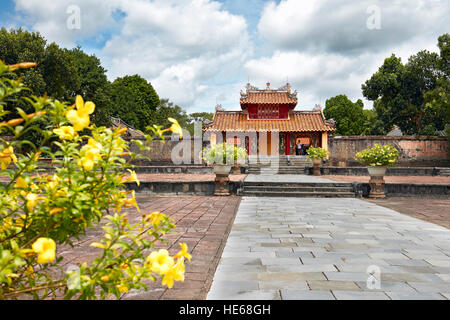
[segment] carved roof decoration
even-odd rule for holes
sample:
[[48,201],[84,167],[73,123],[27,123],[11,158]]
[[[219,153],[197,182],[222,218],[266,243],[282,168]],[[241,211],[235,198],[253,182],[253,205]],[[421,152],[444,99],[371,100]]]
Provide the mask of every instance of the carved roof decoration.
[[269,82],[265,89],[260,89],[247,83],[245,90],[240,92],[241,96],[240,100],[242,108],[244,108],[249,104],[287,104],[294,108],[298,101],[297,94],[297,89],[293,93],[291,90],[291,85],[288,83],[281,87],[276,89],[271,88]]

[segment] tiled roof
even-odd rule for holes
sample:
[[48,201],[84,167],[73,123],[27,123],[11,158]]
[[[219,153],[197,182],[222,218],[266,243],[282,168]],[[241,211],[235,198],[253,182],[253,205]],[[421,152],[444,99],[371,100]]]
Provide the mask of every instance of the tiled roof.
[[240,101],[241,105],[252,104],[291,104],[295,106],[297,103],[297,98],[293,95],[287,92],[271,91],[262,90],[258,92],[249,92],[241,97]]
[[302,132],[323,131],[327,131],[331,132],[335,131],[335,127],[325,121],[320,111],[294,111],[289,113],[289,119],[283,120],[249,120],[247,112],[237,111],[217,111],[212,123],[204,127],[204,131],[237,131],[241,132],[256,131],[281,131]]

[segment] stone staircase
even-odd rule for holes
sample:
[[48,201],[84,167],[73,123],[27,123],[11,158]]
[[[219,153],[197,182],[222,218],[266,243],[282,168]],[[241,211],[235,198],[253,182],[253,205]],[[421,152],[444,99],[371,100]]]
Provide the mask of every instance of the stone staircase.
[[297,183],[289,182],[254,182],[244,181],[242,190],[240,193],[244,196],[289,197],[298,197],[329,198],[331,197],[336,198],[354,198],[356,194],[351,183],[327,182],[301,182]]
[[439,175],[442,176],[450,176],[450,167],[441,167],[436,169],[440,170],[439,171]]
[[269,156],[249,157],[249,161],[248,172],[250,174],[303,174],[307,173],[307,169],[311,166],[311,161],[305,156],[289,156],[283,155],[281,156]]

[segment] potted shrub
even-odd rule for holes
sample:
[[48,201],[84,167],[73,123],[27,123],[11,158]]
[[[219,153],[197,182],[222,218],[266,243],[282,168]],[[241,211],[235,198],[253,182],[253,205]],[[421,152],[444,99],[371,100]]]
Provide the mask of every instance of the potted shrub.
[[228,145],[225,143],[221,144],[217,144],[203,150],[203,158],[207,164],[212,166],[215,174],[216,174],[215,181],[216,182],[214,195],[229,195],[229,190],[228,186],[229,182],[229,174],[231,169],[231,165],[234,163],[235,153],[234,149],[235,149],[234,145]]
[[234,158],[234,162],[233,173],[236,174],[240,174],[240,170],[241,162],[246,158],[247,154],[247,152],[245,148],[234,146],[234,152],[233,150]]
[[313,175],[317,175],[315,176],[321,175],[320,171],[320,167],[323,159],[327,157],[329,155],[328,151],[320,147],[314,148],[316,147],[311,147],[307,150],[308,158],[312,161],[313,165]]
[[227,174],[230,172],[232,164],[234,163],[234,146],[224,143],[222,144],[217,144],[204,149],[203,152],[203,158],[207,164],[212,166],[216,174]]
[[373,148],[367,149],[357,153],[355,158],[358,162],[367,166],[370,177],[369,183],[371,188],[369,197],[374,198],[385,198],[384,189],[384,180],[383,178],[386,172],[387,167],[395,165],[397,161],[399,154],[398,150],[394,147],[390,145],[382,145],[376,144]]

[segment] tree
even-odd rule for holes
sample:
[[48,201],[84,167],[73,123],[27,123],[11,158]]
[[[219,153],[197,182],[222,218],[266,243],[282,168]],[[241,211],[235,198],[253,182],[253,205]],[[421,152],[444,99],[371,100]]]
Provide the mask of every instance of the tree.
[[181,127],[187,130],[192,134],[193,132],[193,125],[191,129],[191,122],[188,115],[186,113],[180,106],[174,104],[167,99],[161,99],[161,100],[155,111],[153,112],[152,117],[152,121],[151,125],[156,124],[162,125],[164,128],[171,125],[167,118],[170,117],[176,119]]
[[423,50],[410,57],[407,64],[403,65],[400,58],[393,55],[385,60],[383,64],[375,74],[361,86],[363,94],[367,99],[374,101],[374,107],[379,119],[384,123],[384,131],[388,131],[394,124],[399,126],[403,133],[415,135],[419,134],[435,135],[445,127],[445,111],[446,106],[441,103],[430,103],[435,99],[431,97],[448,91],[448,61],[449,55],[448,42],[449,34],[439,37],[440,55]]
[[324,111],[324,116],[328,119],[334,119],[336,122],[336,135],[361,135],[364,129],[365,117],[363,110],[363,102],[359,99],[354,103],[345,95],[340,95],[327,99]]
[[212,121],[214,114],[215,113],[203,112],[198,112],[189,114],[190,121],[196,122],[200,121],[201,122],[205,122],[205,120],[207,120]]
[[146,130],[146,127],[155,123],[153,115],[160,101],[156,92],[150,83],[139,75],[134,75],[132,76],[126,76],[121,78],[117,78],[111,85],[111,115],[119,117],[128,124],[142,131]]
[[[22,77],[24,84],[31,89],[30,93],[37,95],[42,95],[46,92],[48,96],[61,100],[65,100],[69,97],[69,93],[77,91],[80,85],[80,80],[76,71],[75,65],[71,55],[66,50],[62,49],[55,43],[47,44],[47,41],[38,33],[20,29],[8,31],[5,27],[0,30],[0,59],[5,61],[6,64],[14,64],[22,62],[33,62],[37,63],[36,68],[17,71],[17,76]],[[9,117],[14,117],[18,115],[13,112]],[[13,111],[14,107],[10,106],[6,109]]]
[[82,95],[84,99],[92,101],[97,105],[93,117],[93,122],[98,125],[110,126],[109,116],[111,105],[111,85],[106,76],[106,70],[102,67],[99,59],[94,55],[89,55],[82,51],[80,47],[77,47],[67,51],[70,54],[74,61],[76,72],[80,79],[80,85],[77,91],[70,93],[72,101],[77,94]]
[[363,125],[364,129],[361,135],[385,135],[387,132],[384,128],[383,122],[379,119],[375,110],[371,109],[371,110],[367,109],[363,110],[365,120]]

